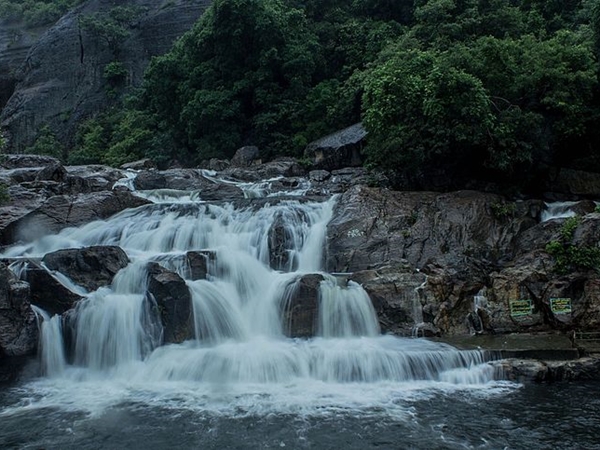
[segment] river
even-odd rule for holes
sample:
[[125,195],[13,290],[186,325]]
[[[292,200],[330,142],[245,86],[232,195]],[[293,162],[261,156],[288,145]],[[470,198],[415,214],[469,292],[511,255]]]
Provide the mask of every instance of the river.
[[[13,258],[41,257],[56,250],[97,245],[119,245],[132,262],[118,273],[110,286],[84,293],[63,276],[58,280],[84,296],[70,315],[67,339],[62,318],[36,308],[41,326],[40,368],[34,376],[0,391],[0,443],[2,448],[37,449],[325,449],[594,448],[600,413],[599,385],[524,386],[505,380],[493,363],[494,355],[480,350],[461,351],[440,342],[381,335],[373,306],[362,287],[322,272],[327,225],[337,198],[318,202],[279,197],[259,205],[206,204],[199,195],[163,191],[139,193],[155,203],[121,213],[105,221],[99,221],[7,249],[4,255]],[[161,321],[147,293],[149,264],[156,261],[184,279],[193,303],[194,339],[164,345]],[[318,311],[309,337],[293,337],[281,313],[292,307],[297,284],[310,273],[320,275]],[[210,252],[213,257],[205,279],[193,279],[181,256],[192,250]],[[271,242],[274,224],[280,227],[279,257],[274,261]],[[21,274],[27,268],[18,261],[12,269]]]

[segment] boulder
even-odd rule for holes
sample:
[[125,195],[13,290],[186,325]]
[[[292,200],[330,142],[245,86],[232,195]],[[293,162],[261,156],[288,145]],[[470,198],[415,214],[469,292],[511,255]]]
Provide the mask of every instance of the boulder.
[[35,261],[29,261],[24,276],[25,281],[29,282],[31,304],[39,307],[44,310],[51,316],[57,314],[62,314],[75,306],[83,297],[83,296],[72,291],[61,283],[56,277],[45,268]]
[[185,281],[177,274],[168,270],[156,263],[149,263],[148,268],[148,294],[155,310],[154,313],[159,315],[163,326],[163,339],[164,343],[180,343],[194,337],[194,326],[192,302],[191,295]]
[[318,324],[318,318],[320,285],[324,278],[321,274],[309,274],[301,276],[290,283],[286,288],[282,305],[282,319],[284,332],[288,337],[297,338],[303,338],[312,337],[316,335]]
[[13,207],[1,208],[0,213],[0,245],[9,245],[19,241],[32,241],[45,235],[56,233],[67,227],[79,226],[95,220],[105,219],[127,208],[133,208],[151,203],[128,192],[106,191],[72,196],[53,196],[32,210],[23,210],[17,207],[15,212]]
[[231,167],[238,168],[243,168],[248,167],[260,161],[259,156],[259,151],[258,147],[254,146],[245,146],[238,149],[231,160]]
[[412,335],[417,327],[423,327],[424,323],[433,321],[434,315],[423,313],[424,301],[424,288],[427,278],[425,274],[418,272],[414,272],[408,267],[402,264],[390,264],[389,266],[374,270],[366,270],[353,273],[348,279],[358,283],[364,288],[371,300],[377,315],[382,332],[408,336]]
[[70,176],[84,180],[83,183],[88,186],[88,192],[97,192],[112,189],[115,183],[127,176],[127,172],[122,170],[102,165],[80,165],[76,166],[65,166]]
[[126,170],[143,170],[156,169],[157,167],[153,161],[148,158],[143,159],[127,163],[120,166],[121,169]]
[[205,251],[190,251],[186,253],[186,257],[189,270],[189,278],[192,280],[206,279],[210,272],[211,265],[214,265],[216,258],[216,252],[207,250]]
[[42,260],[48,269],[59,272],[65,275],[77,284],[83,287],[88,291],[94,291],[103,286],[110,285],[117,272],[127,266],[129,262],[127,255],[120,247],[114,246],[94,246],[77,249],[66,249],[46,254]]
[[338,169],[346,167],[359,166],[362,164],[362,150],[367,133],[361,123],[359,123],[329,135],[311,143],[307,146],[304,152],[304,156],[311,159],[315,169],[322,169],[329,170]]
[[37,347],[38,335],[38,329],[35,315],[31,308],[29,286],[26,282],[18,280],[14,275],[4,264],[0,263],[0,366],[4,365],[1,358],[8,356],[22,356],[34,353]]
[[53,157],[41,155],[27,154],[6,154],[2,160],[0,166],[6,169],[38,168],[60,164],[59,160]]

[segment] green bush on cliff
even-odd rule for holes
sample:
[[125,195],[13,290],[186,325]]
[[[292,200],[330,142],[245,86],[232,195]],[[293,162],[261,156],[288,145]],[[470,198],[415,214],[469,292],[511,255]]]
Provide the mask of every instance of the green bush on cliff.
[[577,216],[566,219],[560,230],[560,239],[552,241],[546,245],[546,251],[555,258],[556,270],[559,274],[566,274],[575,270],[585,270],[594,269],[596,270],[600,268],[600,247],[596,246],[582,245],[577,245],[573,243],[574,234],[581,221],[580,217]]

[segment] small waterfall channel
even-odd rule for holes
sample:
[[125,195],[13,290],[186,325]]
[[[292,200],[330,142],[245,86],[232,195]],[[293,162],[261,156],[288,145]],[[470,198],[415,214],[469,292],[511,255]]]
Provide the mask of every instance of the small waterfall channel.
[[[158,402],[165,407],[181,405],[236,414],[241,411],[270,412],[365,407],[383,407],[397,392],[418,389],[466,389],[489,386],[496,372],[483,351],[459,351],[450,346],[425,340],[381,335],[371,300],[359,284],[341,281],[322,271],[327,225],[332,216],[336,197],[321,202],[281,197],[260,205],[208,204],[201,200],[202,195],[178,192],[140,192],[154,203],[76,228],[71,228],[29,244],[7,249],[5,257],[40,257],[55,250],[98,245],[116,245],[126,251],[131,263],[117,274],[111,286],[88,292],[69,314],[68,334],[63,319],[36,308],[41,325],[41,360],[44,375],[35,386],[41,393],[40,405],[88,408],[125,401]],[[182,343],[163,345],[164,330],[147,295],[148,262],[157,262],[182,276],[192,298],[194,337]],[[291,338],[285,317],[303,313],[302,304],[294,305],[291,295],[309,274],[320,276],[314,322],[308,322],[309,334]],[[211,253],[206,278],[193,280],[181,255],[193,250]],[[273,254],[273,230],[277,227],[282,238],[276,259]]]

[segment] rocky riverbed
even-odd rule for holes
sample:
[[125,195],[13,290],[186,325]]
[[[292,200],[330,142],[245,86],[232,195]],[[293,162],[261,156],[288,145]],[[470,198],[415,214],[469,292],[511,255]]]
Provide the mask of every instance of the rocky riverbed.
[[[83,293],[111,284],[116,273],[129,262],[118,246],[74,249],[46,254],[43,259],[11,257],[11,250],[67,228],[107,219],[117,213],[150,204],[149,195],[177,196],[188,195],[217,205],[231,204],[257,209],[293,196],[297,200],[323,201],[337,195],[327,233],[325,270],[343,280],[360,284],[368,294],[378,316],[382,332],[406,336],[440,337],[502,335],[513,333],[556,333],[562,337],[574,331],[596,331],[600,318],[600,278],[594,270],[558,274],[555,259],[544,250],[549,242],[560,239],[564,218],[547,218],[548,205],[541,199],[509,199],[499,195],[474,191],[446,192],[400,192],[372,186],[377,178],[362,168],[308,171],[291,158],[263,164],[244,160],[206,163],[211,169],[171,169],[159,172],[148,161],[120,169],[98,166],[64,166],[52,158],[27,155],[9,155],[0,168],[0,181],[8,186],[10,200],[0,207],[0,243],[6,251],[0,264],[0,357],[34,355],[38,340],[38,328],[32,304],[67,318]],[[187,287],[178,275],[158,262],[152,272],[151,290],[166,329],[165,342],[182,342],[192,333],[185,309]],[[318,306],[318,284],[323,277],[317,273],[301,282],[289,313],[290,336],[311,336],[314,311]],[[573,237],[575,245],[598,245],[600,217],[593,202],[584,200],[570,206],[582,217]],[[290,236],[283,217],[274,221],[269,233],[270,266],[277,270],[287,267]],[[517,378],[524,376],[540,380],[566,378],[574,378],[576,364],[568,362],[569,369],[552,369],[556,363],[543,365],[547,369],[518,369],[522,363],[511,364]],[[205,277],[210,254],[189,252],[186,261],[199,278]],[[588,359],[582,372],[597,374],[597,361]],[[65,285],[60,276],[67,277],[74,285]]]

